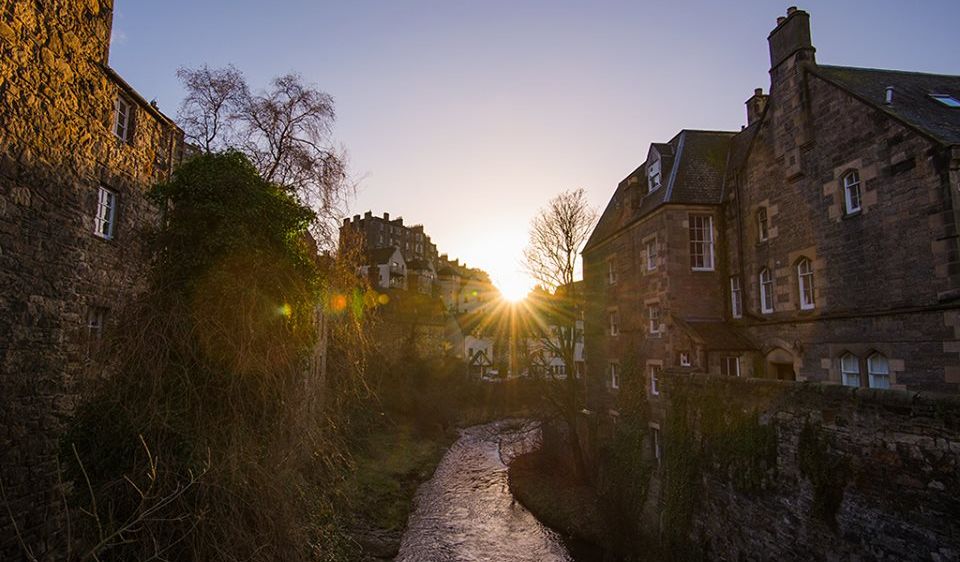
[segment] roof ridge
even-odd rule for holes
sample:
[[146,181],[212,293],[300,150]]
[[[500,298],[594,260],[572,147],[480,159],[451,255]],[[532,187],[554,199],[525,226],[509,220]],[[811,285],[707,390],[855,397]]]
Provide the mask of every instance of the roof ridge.
[[837,65],[823,65],[819,64],[814,67],[814,72],[817,68],[822,69],[835,69],[861,71],[874,72],[881,72],[911,75],[943,77],[960,77],[960,75],[929,72],[910,71],[906,70],[892,69],[861,67]]

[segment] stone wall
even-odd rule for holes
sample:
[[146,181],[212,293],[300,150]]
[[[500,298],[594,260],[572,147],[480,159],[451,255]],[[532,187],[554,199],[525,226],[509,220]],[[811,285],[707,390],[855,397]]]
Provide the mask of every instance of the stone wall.
[[[0,1],[0,150],[0,445],[0,473],[6,506],[0,519],[0,559],[15,560],[23,557],[17,534],[39,559],[54,556],[63,532],[57,486],[58,438],[66,418],[72,413],[81,393],[83,381],[102,372],[95,333],[87,328],[92,309],[104,312],[106,333],[114,324],[124,303],[143,286],[144,256],[140,234],[158,223],[158,209],[144,198],[145,189],[170,173],[181,152],[182,134],[170,120],[144,100],[107,66],[112,10],[112,0],[46,0],[42,2]],[[100,185],[118,194],[115,234],[110,240],[93,234]],[[120,94],[131,104],[133,114],[132,135],[124,142],[113,133],[114,103]]]
[[651,498],[658,507],[665,547],[712,559],[768,560],[850,559],[929,560],[960,560],[960,400],[955,396],[888,390],[854,389],[840,386],[687,374],[663,374],[661,398],[665,412],[662,467],[655,476],[662,485],[659,498]]

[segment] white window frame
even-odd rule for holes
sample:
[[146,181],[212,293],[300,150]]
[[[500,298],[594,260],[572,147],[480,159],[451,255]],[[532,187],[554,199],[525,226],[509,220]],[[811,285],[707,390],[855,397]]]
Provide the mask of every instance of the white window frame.
[[869,388],[890,389],[890,376],[889,359],[881,353],[875,352],[868,356],[867,361],[868,382]]
[[846,215],[862,212],[862,201],[861,182],[858,170],[851,170],[844,175],[842,179],[843,183],[845,210]]
[[619,336],[619,311],[616,309],[608,309],[609,333],[610,336]]
[[106,240],[110,240],[114,238],[116,229],[116,211],[118,199],[118,193],[102,185],[98,189],[97,206],[94,219],[94,234],[97,236]]
[[648,367],[648,375],[651,394],[653,396],[660,396],[658,377],[662,369],[661,365],[651,364]]
[[610,362],[608,368],[610,380],[609,379],[610,388],[617,391],[620,387],[620,382],[618,370],[619,365],[614,362]]
[[645,242],[646,267],[647,271],[654,271],[657,267],[657,238],[653,237]]
[[758,237],[759,241],[763,242],[769,240],[769,234],[768,213],[766,207],[760,207],[757,211],[757,217]]
[[131,134],[130,125],[132,124],[133,104],[122,95],[118,95],[115,101],[113,125],[113,133],[116,137],[125,142],[130,142]]
[[608,285],[612,285],[616,284],[617,280],[617,273],[616,268],[615,257],[612,257],[606,261],[608,266],[607,279]]
[[[721,375],[739,377],[741,376],[740,367],[740,356],[723,356],[720,363],[721,369]],[[730,366],[733,365],[732,373]]]
[[651,193],[659,189],[662,185],[662,180],[661,173],[662,171],[660,158],[655,158],[648,166],[648,193]]
[[691,271],[713,271],[715,267],[714,238],[712,215],[706,214],[695,214],[691,213],[688,217],[688,231],[690,240],[689,244]]
[[659,337],[662,333],[661,312],[661,308],[659,303],[649,303],[647,306],[648,332],[651,337]]
[[679,352],[679,362],[680,366],[687,367],[691,367],[690,354],[687,352]]
[[761,311],[764,314],[772,313],[775,309],[773,300],[774,298],[774,288],[772,271],[768,268],[763,268],[758,275]]
[[797,264],[798,288],[800,306],[801,310],[811,310],[815,308],[814,279],[814,274],[812,261],[804,257],[799,260]]
[[733,318],[737,319],[742,318],[743,312],[742,303],[742,291],[741,280],[739,276],[730,276],[731,313]]
[[840,359],[841,384],[844,386],[857,387],[861,386],[860,371],[860,362],[859,357],[851,353],[845,353]]

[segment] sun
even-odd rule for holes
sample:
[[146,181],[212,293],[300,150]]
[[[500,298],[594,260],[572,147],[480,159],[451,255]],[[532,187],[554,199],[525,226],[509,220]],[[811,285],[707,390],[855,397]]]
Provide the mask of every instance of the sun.
[[504,299],[511,302],[518,302],[524,300],[527,296],[532,287],[531,281],[525,276],[518,273],[507,276],[502,276],[494,282]]

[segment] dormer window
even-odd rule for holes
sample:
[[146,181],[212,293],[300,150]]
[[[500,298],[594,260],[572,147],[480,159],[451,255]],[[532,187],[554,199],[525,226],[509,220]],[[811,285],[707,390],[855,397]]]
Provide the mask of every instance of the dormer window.
[[934,93],[929,96],[936,101],[948,107],[953,108],[960,108],[960,100],[953,96],[946,94],[936,94]]
[[659,158],[654,158],[648,165],[648,193],[659,189],[661,185],[661,162]]

